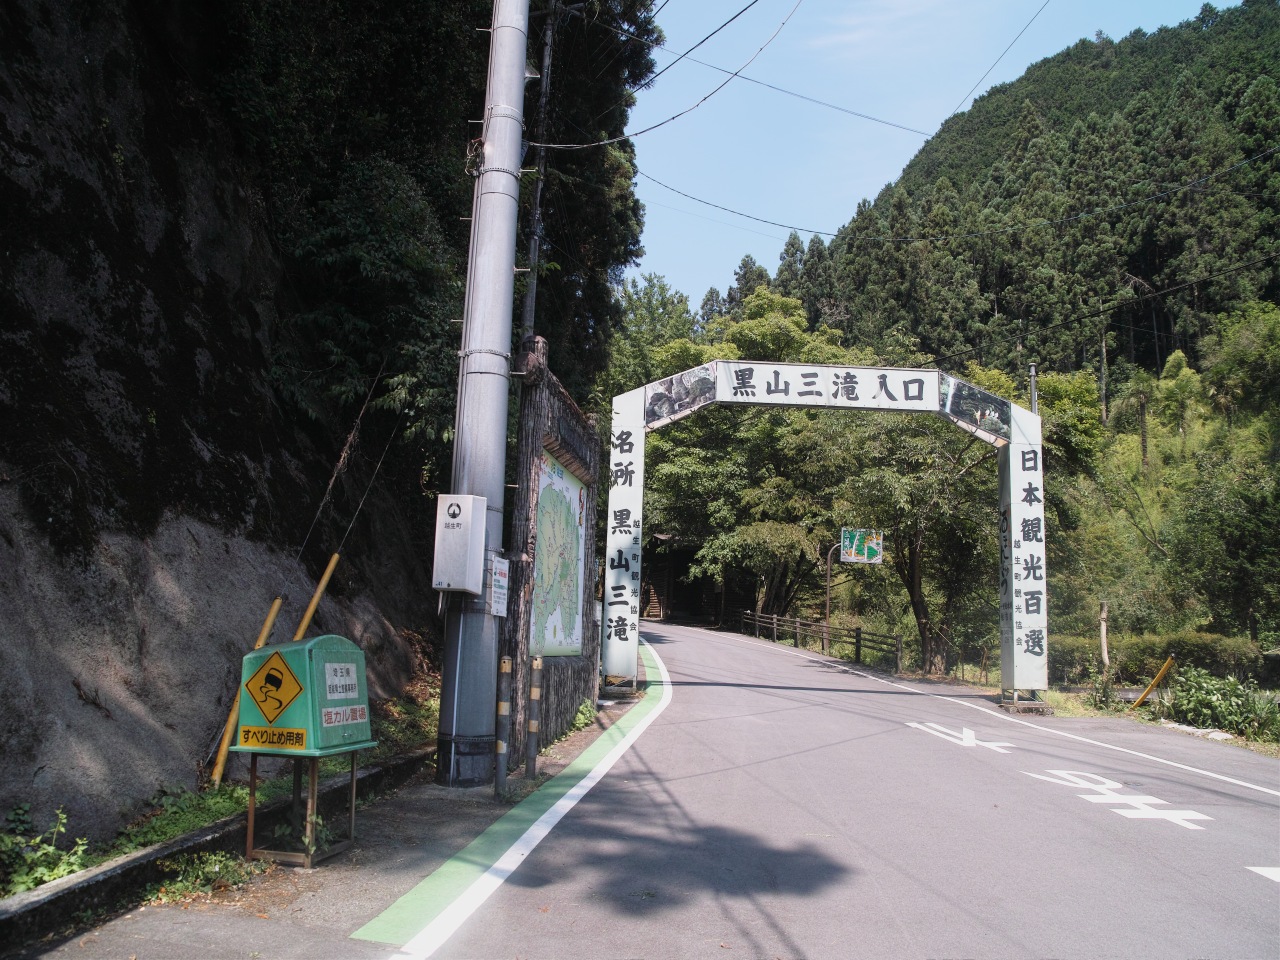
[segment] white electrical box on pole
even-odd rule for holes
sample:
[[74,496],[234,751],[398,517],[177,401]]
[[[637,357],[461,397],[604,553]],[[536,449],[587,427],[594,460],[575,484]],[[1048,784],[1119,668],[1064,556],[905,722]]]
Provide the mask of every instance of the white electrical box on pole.
[[[491,35],[489,75],[481,140],[482,152],[475,191],[460,358],[452,481],[452,494],[485,498],[485,553],[492,561],[502,552],[502,536],[516,244],[521,166],[529,0],[495,0]],[[454,593],[448,595],[437,760],[437,781],[447,786],[474,786],[493,780],[496,731],[495,713],[500,622],[491,612],[486,596],[472,597]]]

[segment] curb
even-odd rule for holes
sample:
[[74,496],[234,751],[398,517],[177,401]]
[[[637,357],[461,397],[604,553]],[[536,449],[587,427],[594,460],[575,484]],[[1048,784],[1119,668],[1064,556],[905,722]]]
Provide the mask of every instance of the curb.
[[[190,834],[128,854],[0,901],[0,954],[42,937],[62,931],[84,915],[117,908],[137,898],[145,887],[167,878],[158,862],[182,854],[222,851],[244,854],[248,816],[242,813]],[[419,772],[435,752],[435,745],[357,771],[356,798],[361,799],[398,787]],[[257,807],[255,832],[267,831],[288,818],[292,798],[285,797]],[[320,799],[345,799],[350,786],[350,773],[338,775],[320,784]]]

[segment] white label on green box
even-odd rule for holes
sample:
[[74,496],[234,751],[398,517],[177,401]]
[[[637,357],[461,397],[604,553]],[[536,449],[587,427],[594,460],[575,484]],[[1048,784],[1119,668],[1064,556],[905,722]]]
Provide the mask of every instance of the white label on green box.
[[358,699],[359,694],[359,687],[355,663],[335,663],[331,662],[325,664],[326,682],[326,696],[328,700]]

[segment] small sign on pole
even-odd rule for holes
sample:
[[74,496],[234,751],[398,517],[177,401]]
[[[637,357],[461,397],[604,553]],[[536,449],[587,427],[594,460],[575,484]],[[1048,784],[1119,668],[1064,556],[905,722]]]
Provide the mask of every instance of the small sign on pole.
[[489,612],[491,616],[503,618],[507,616],[510,574],[510,564],[508,560],[494,555],[491,560],[491,573],[489,603]]
[[883,554],[883,532],[874,530],[842,528],[840,558],[841,562],[878,564],[882,562]]

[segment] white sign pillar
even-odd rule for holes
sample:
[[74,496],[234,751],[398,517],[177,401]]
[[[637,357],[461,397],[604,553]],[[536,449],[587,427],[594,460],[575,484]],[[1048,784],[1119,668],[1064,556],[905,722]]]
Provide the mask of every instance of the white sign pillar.
[[644,387],[613,398],[609,459],[610,483],[607,514],[605,518],[606,544],[603,583],[603,615],[601,619],[602,667],[604,676],[634,681],[638,671],[639,625],[642,604],[641,548],[645,446]]
[[1000,451],[1000,559],[1001,663],[1002,688],[1007,691],[1047,689],[1047,604],[1044,521],[1044,482],[1040,416],[1011,404],[1011,439]]

